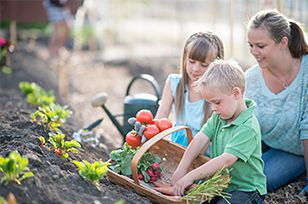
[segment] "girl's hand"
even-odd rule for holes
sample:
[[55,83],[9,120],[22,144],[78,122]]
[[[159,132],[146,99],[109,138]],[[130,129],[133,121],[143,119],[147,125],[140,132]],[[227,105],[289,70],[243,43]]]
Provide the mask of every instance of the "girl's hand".
[[186,175],[187,171],[182,169],[183,168],[177,168],[171,178],[171,184],[173,185],[179,180]]
[[193,180],[188,176],[185,176],[182,178],[174,184],[173,188],[174,192],[174,195],[179,196],[183,196],[186,188],[192,185],[193,184]]

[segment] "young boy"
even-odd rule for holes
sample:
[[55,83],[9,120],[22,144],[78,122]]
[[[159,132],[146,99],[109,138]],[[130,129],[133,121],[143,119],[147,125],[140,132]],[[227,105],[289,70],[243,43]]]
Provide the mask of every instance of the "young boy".
[[[235,63],[221,60],[217,60],[211,64],[209,68],[194,85],[196,89],[200,92],[202,96],[211,106],[214,113],[211,117],[198,133],[189,145],[184,154],[182,159],[172,177],[172,182],[175,195],[183,195],[186,188],[192,184],[196,180],[201,179],[213,174],[224,167],[232,168],[231,174],[231,182],[229,186],[225,191],[231,194],[229,202],[233,204],[240,203],[262,203],[266,193],[266,178],[263,172],[263,168],[264,164],[261,158],[261,137],[259,124],[254,114],[255,102],[248,99],[244,99],[243,94],[245,87],[244,73],[240,66]],[[199,167],[187,173],[189,165],[209,142],[212,142],[211,160]],[[227,203],[224,199],[220,198],[216,203]]]

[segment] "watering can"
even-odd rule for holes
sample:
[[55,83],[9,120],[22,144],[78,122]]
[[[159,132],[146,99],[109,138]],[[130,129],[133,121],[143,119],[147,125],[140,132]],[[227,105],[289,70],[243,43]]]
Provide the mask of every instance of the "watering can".
[[[124,100],[124,113],[122,114],[113,115],[105,105],[108,95],[106,92],[99,93],[92,99],[91,103],[93,107],[102,107],[105,112],[122,136],[123,138],[123,143],[125,142],[125,138],[127,133],[132,130],[132,126],[128,122],[129,117],[135,117],[138,111],[142,109],[147,109],[151,111],[155,115],[159,106],[159,102],[161,95],[161,90],[159,85],[152,75],[145,74],[141,74],[141,75],[134,77],[130,82],[127,88],[126,93]],[[139,93],[134,95],[130,95],[130,90],[134,82],[138,80],[144,80],[152,85],[155,92],[155,95],[150,94],[146,93]],[[123,126],[116,118],[119,116],[123,117]]]

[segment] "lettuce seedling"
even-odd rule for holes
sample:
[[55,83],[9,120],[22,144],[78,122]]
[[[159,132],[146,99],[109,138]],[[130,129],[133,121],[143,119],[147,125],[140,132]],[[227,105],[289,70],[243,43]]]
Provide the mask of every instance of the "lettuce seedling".
[[111,164],[108,162],[96,161],[93,163],[92,164],[87,161],[84,160],[81,162],[74,160],[73,163],[78,167],[79,171],[79,175],[83,178],[95,184],[101,179],[106,176],[106,174],[108,169],[107,167]]
[[9,181],[14,181],[18,184],[21,184],[21,181],[34,175],[30,170],[29,172],[28,163],[28,159],[20,156],[19,152],[11,151],[8,158],[4,158],[0,156],[0,170],[3,174],[2,178],[0,180],[1,183],[4,183],[4,185],[7,185]]
[[50,133],[49,136],[50,134],[49,140],[48,140],[52,146],[50,149],[53,152],[58,156],[65,159],[69,157],[69,152],[76,153],[78,153],[78,150],[75,148],[79,148],[81,147],[80,143],[75,140],[67,141],[64,140],[65,136],[64,134],[60,133]]
[[66,106],[63,107],[58,104],[50,104],[49,106],[39,107],[39,110],[31,114],[31,119],[32,117],[33,122],[43,126],[44,130],[46,133],[50,131],[56,131],[58,127],[59,127],[65,123],[65,122],[72,113]]
[[[110,158],[111,164],[109,168],[116,173],[119,173],[129,177],[132,176],[131,163],[131,161],[138,149],[132,149],[126,142],[121,149],[114,150],[109,154]],[[160,157],[156,154],[150,153],[152,152],[147,151],[141,158],[138,163],[137,170],[138,168],[138,173],[143,173],[145,183],[150,181],[150,176],[145,172],[150,168],[151,172],[153,163],[160,163],[161,161]]]
[[47,106],[53,103],[56,99],[52,91],[47,91],[37,84],[33,82],[29,83],[29,82],[24,81],[19,83],[19,87],[22,92],[26,95],[28,103],[34,106]]

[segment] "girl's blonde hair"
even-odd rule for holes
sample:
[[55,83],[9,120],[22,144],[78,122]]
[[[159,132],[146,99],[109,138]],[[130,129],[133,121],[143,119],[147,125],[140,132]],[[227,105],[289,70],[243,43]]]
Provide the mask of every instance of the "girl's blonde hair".
[[[199,32],[192,35],[188,38],[184,46],[181,60],[180,69],[182,76],[177,87],[175,99],[176,115],[178,117],[183,117],[184,104],[185,100],[184,99],[184,94],[186,91],[186,86],[188,83],[188,76],[187,72],[186,67],[187,58],[203,62],[205,62],[212,52],[216,52],[216,59],[224,59],[224,49],[223,44],[219,37],[215,34],[209,31],[205,32]],[[206,121],[210,115],[208,103],[205,103],[204,109],[205,113],[203,122],[207,122]]]
[[198,91],[200,91],[205,88],[217,88],[221,91],[225,93],[232,93],[232,88],[237,87],[241,89],[242,93],[244,93],[245,89],[245,83],[244,72],[242,68],[234,61],[228,60],[230,61],[219,60],[215,60],[217,61],[212,62],[209,67],[207,71],[193,84],[195,89]]

